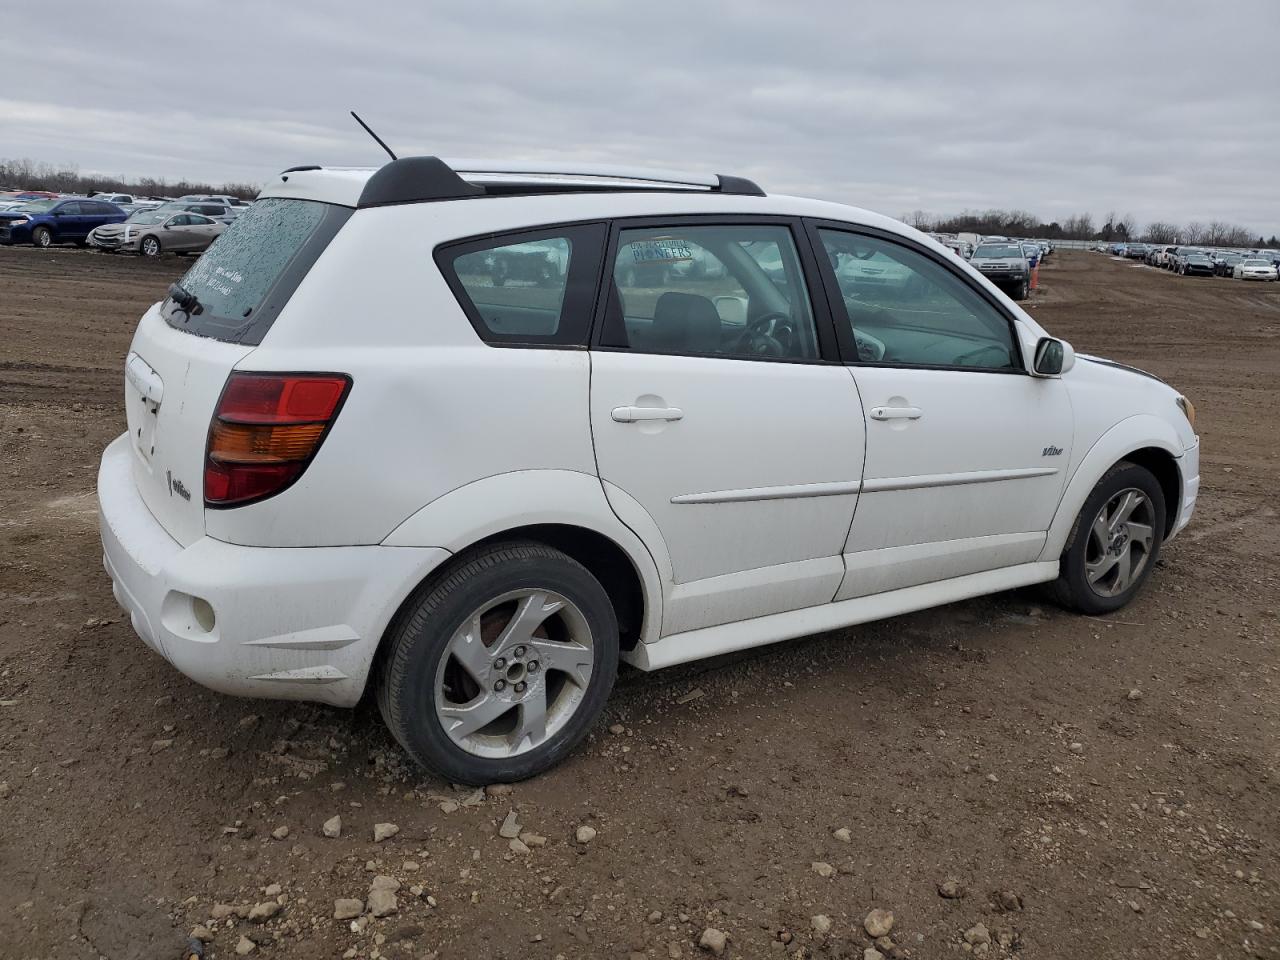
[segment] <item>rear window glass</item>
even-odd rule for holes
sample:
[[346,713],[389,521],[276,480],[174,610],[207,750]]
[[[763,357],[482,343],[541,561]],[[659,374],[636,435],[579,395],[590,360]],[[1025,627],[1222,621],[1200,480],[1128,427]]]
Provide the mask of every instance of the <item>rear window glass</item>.
[[437,261],[478,335],[486,342],[535,345],[586,345],[604,237],[603,225],[590,224],[451,245],[437,251]]
[[284,304],[352,211],[348,208],[307,200],[269,198],[259,201],[237,218],[178,283],[200,306],[186,311],[171,299],[165,301],[164,314],[170,325],[195,334],[233,342],[259,344]]

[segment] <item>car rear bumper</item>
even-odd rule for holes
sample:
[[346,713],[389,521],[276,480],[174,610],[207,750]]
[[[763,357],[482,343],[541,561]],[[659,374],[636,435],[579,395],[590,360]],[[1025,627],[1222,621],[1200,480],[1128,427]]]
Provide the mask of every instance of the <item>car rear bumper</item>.
[[131,474],[128,435],[122,435],[104,450],[98,480],[100,526],[105,568],[111,578],[115,597],[142,640],[184,674],[204,686],[230,695],[318,701],[338,706],[354,706],[362,693],[380,638],[401,601],[431,571],[451,555],[444,549],[373,546],[310,548],[245,547],[203,537],[185,547],[171,538],[141,500]]

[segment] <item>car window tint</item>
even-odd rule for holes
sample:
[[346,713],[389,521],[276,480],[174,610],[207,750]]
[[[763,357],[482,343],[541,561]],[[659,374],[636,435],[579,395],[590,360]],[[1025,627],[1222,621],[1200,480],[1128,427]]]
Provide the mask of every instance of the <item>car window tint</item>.
[[193,221],[192,215],[184,214],[175,217],[168,221],[168,224],[172,226],[183,226],[190,225]]
[[560,345],[585,345],[590,321],[605,230],[602,224],[591,224],[449,245],[437,251],[436,259],[480,338],[492,343]]
[[819,357],[814,320],[791,230],[779,225],[681,226],[622,230],[612,268],[613,292],[608,301],[602,345],[642,352],[713,356],[742,359],[805,360]]
[[82,211],[81,204],[77,202],[66,202],[55,208],[56,213],[65,216],[74,216],[81,215]]
[[838,288],[844,316],[836,321],[848,323],[861,361],[888,364],[977,368],[1005,370],[1022,368],[1009,321],[970,284],[924,254],[886,239],[822,228],[819,233]]

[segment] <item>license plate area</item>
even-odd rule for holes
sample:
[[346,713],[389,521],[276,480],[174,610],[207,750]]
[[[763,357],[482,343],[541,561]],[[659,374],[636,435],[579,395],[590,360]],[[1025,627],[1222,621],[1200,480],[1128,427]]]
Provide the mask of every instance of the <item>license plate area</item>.
[[136,451],[149,467],[156,452],[156,438],[159,409],[163,398],[163,382],[158,373],[137,354],[131,353],[126,363],[126,376],[128,403],[131,409],[127,411],[131,437]]

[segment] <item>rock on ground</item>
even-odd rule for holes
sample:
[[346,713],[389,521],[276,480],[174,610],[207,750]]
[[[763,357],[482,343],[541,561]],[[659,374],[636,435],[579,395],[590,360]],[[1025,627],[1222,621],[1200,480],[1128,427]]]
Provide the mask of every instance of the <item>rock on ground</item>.
[[890,911],[879,908],[875,908],[869,912],[864,920],[864,929],[873,939],[888,935],[892,929],[895,920],[894,914]]
[[708,927],[703,932],[699,941],[699,947],[717,956],[723,955],[727,945],[728,937],[726,933],[716,928]]
[[373,838],[374,842],[382,842],[394,836],[399,833],[399,827],[393,823],[376,823],[373,829]]
[[339,898],[334,901],[334,907],[333,920],[347,920],[356,918],[364,912],[364,904],[362,900],[351,898]]

